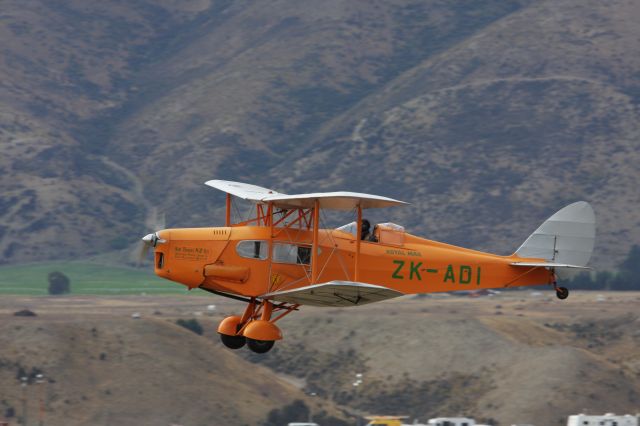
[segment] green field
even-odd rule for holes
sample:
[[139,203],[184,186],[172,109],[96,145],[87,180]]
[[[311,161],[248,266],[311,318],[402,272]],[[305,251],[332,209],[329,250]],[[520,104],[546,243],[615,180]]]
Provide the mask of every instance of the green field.
[[[182,294],[187,293],[186,287],[155,276],[152,271],[146,271],[142,269],[109,266],[84,262],[44,262],[38,263],[4,266],[0,267],[0,294],[39,295],[48,295],[48,272],[60,271],[70,278],[71,294],[113,295],[170,294]],[[198,289],[189,294],[203,293]]]

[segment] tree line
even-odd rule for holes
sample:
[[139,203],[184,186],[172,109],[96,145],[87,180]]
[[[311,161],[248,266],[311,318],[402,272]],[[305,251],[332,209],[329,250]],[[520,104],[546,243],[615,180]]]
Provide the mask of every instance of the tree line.
[[619,266],[617,271],[604,270],[595,272],[583,272],[568,280],[562,280],[562,285],[574,289],[599,290],[607,290],[640,291],[640,245],[633,245],[627,257]]

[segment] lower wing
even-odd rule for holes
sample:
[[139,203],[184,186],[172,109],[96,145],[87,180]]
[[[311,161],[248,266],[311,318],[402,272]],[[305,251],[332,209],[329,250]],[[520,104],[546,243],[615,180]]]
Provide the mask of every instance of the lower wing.
[[386,287],[376,285],[347,281],[331,281],[326,283],[298,288],[290,290],[280,291],[265,294],[259,297],[293,304],[304,305],[330,307],[337,307],[358,306],[393,298],[404,295],[402,293]]

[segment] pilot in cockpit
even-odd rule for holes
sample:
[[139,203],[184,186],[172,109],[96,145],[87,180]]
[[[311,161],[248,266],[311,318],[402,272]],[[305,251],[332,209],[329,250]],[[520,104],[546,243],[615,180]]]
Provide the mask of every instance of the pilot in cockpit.
[[373,231],[371,233],[368,239],[371,242],[378,242],[378,236],[377,238],[378,230],[378,224],[374,225]]
[[369,220],[365,219],[362,220],[361,229],[361,240],[365,241],[369,241],[368,240],[371,234],[370,231],[371,226]]
[[364,219],[362,220],[361,231],[361,240],[366,241],[375,242],[379,241],[378,240],[376,236],[377,225],[374,226],[373,232],[371,232],[371,225],[369,221],[370,220]]

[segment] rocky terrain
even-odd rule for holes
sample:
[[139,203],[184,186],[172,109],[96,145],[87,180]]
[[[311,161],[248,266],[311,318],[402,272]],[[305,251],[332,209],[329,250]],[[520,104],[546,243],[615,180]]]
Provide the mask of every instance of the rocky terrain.
[[[321,426],[351,421],[355,414],[405,414],[425,420],[436,415],[467,415],[499,425],[523,423],[545,426],[564,425],[568,415],[586,411],[592,413],[636,413],[640,404],[640,374],[638,293],[574,293],[564,302],[556,300],[550,292],[517,291],[476,299],[466,297],[406,298],[353,309],[304,308],[279,323],[285,337],[269,354],[257,356],[244,349],[235,352],[222,347],[214,331],[219,319],[243,309],[239,303],[198,296],[168,297],[4,297],[0,302],[0,409],[5,413],[11,407],[21,416],[19,373],[42,371],[47,378],[46,415],[56,424],[181,424],[185,425],[264,424],[271,413],[300,400],[310,407]],[[175,324],[177,318],[197,319],[206,331],[201,337]],[[37,389],[29,385],[29,416],[36,418]],[[17,317],[12,314],[24,307],[34,311],[37,317]],[[362,374],[362,385],[356,388],[352,384],[357,373]],[[213,301],[217,308],[212,314],[204,308]],[[130,318],[132,313],[140,313],[141,319]]]
[[634,1],[559,0],[459,1],[279,1],[275,2],[204,0],[174,1],[10,0],[3,3],[0,28],[0,262],[9,263],[42,259],[81,257],[125,248],[154,226],[157,212],[165,212],[169,226],[197,226],[221,223],[220,196],[201,184],[211,178],[247,181],[283,191],[354,190],[396,197],[413,203],[411,207],[378,214],[407,226],[409,231],[451,243],[510,254],[547,216],[577,198],[593,202],[599,219],[595,266],[615,267],[640,238],[637,181],[640,87],[638,49],[640,6]]

